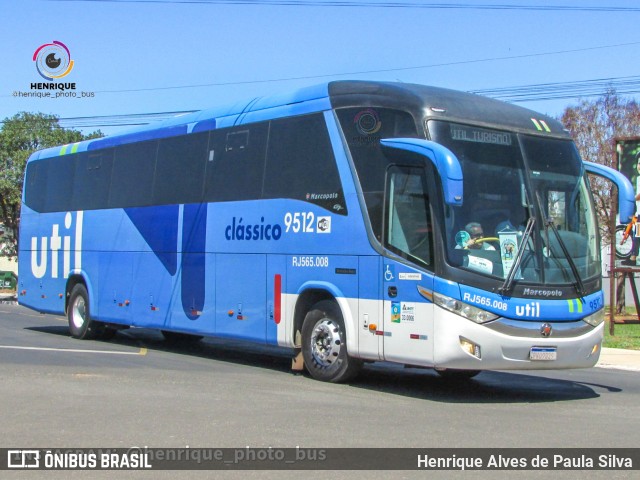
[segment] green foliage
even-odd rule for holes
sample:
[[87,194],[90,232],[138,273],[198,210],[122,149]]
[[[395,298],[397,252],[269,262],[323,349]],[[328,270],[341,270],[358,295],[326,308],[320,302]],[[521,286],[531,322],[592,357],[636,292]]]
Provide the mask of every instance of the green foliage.
[[88,136],[83,136],[82,132],[62,128],[59,124],[57,116],[38,113],[21,112],[10,118],[5,119],[0,130],[0,223],[4,224],[5,230],[9,233],[0,242],[0,255],[15,257],[17,253],[19,220],[23,178],[27,160],[34,151],[54,146],[76,142],[90,138],[102,137],[101,132],[97,131]]
[[616,324],[614,328],[615,335],[611,336],[609,332],[610,330],[609,322],[607,321],[605,328],[605,336],[603,344],[604,347],[613,348],[618,348],[640,350],[640,324]]
[[[613,90],[609,90],[603,95],[592,100],[582,100],[578,105],[566,108],[560,120],[570,132],[583,159],[618,169],[615,154],[614,138],[640,136],[640,105],[636,101],[622,98]],[[603,239],[603,245],[610,241],[611,235],[615,233],[610,230],[610,214],[615,193],[613,185],[602,177],[590,176],[590,181],[598,213],[601,235]]]

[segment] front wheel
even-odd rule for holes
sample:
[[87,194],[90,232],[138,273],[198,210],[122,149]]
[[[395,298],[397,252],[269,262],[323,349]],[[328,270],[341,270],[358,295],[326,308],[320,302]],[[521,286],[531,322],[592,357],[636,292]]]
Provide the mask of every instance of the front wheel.
[[314,305],[312,309],[306,315],[302,328],[302,352],[305,366],[312,377],[318,380],[335,383],[347,381],[357,375],[362,365],[360,360],[349,357],[347,350],[346,335],[344,323],[340,309],[336,302],[329,300],[323,300]]

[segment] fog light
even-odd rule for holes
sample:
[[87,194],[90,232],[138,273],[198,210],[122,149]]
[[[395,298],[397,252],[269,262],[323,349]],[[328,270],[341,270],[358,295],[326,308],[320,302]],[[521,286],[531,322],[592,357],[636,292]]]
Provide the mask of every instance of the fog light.
[[462,349],[467,353],[481,360],[481,350],[480,346],[469,340],[463,337],[459,337],[460,344]]

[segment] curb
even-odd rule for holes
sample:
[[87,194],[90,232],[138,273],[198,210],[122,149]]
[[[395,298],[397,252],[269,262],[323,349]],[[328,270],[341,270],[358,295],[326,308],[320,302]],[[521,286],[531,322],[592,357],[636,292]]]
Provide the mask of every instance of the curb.
[[640,371],[640,351],[634,350],[611,348],[602,348],[600,359],[596,366],[602,368],[612,368],[633,371]]

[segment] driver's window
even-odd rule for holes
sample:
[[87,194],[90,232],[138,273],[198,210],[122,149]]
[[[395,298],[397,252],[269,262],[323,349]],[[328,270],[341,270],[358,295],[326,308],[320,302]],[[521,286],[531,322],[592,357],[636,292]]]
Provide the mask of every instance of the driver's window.
[[391,166],[387,172],[385,216],[385,245],[395,253],[411,261],[427,267],[432,266],[433,250],[433,242],[429,204],[424,169],[417,167]]

